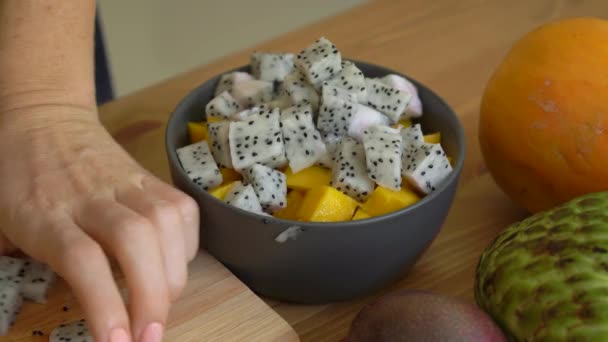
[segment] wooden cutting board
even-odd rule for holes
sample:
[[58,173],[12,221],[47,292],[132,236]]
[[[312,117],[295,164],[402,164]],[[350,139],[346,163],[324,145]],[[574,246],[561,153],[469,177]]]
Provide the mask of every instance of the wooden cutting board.
[[[181,299],[171,309],[165,341],[299,341],[297,335],[285,321],[214,258],[202,252],[190,265],[190,275],[188,284]],[[80,319],[83,317],[76,300],[62,280],[54,285],[49,294],[49,300],[47,304],[26,303],[19,315],[16,323],[7,336],[0,337],[0,341],[48,341],[48,336],[53,328],[62,323]],[[33,335],[33,330],[40,330],[45,334],[41,337]],[[119,276],[118,283],[124,286],[124,281]]]

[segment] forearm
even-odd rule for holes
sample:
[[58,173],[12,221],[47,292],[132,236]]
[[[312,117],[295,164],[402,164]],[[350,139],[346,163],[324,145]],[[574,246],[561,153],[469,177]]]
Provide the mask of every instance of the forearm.
[[95,0],[72,0],[50,1],[28,0],[0,0],[0,116],[10,113],[47,112],[52,116],[54,111],[45,109],[66,106],[94,113],[95,103],[94,68],[93,52],[94,48],[94,32]]

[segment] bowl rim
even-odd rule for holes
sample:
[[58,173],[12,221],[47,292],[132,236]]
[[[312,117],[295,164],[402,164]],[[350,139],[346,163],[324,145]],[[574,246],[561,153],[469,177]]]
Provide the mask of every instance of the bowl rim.
[[177,157],[176,149],[180,148],[169,142],[169,132],[178,128],[176,118],[180,112],[186,112],[188,102],[195,98],[200,89],[204,87],[212,80],[218,79],[221,75],[237,71],[246,71],[250,68],[249,64],[239,66],[212,76],[189,91],[177,104],[169,117],[165,130],[165,146],[168,162],[172,165],[177,165],[177,176],[187,181],[189,186],[209,199],[229,209],[253,219],[261,220],[265,223],[277,223],[292,226],[304,227],[308,229],[351,229],[355,227],[374,227],[376,223],[386,220],[390,220],[420,209],[429,204],[449,188],[452,183],[458,183],[466,156],[466,139],[464,129],[459,117],[443,97],[416,79],[395,70],[376,64],[354,59],[344,58],[342,59],[356,64],[378,69],[387,74],[394,74],[404,77],[415,85],[418,89],[423,88],[437,99],[438,103],[447,110],[449,119],[456,128],[454,132],[458,143],[457,151],[458,157],[451,173],[438,189],[429,194],[422,197],[420,201],[402,209],[379,216],[352,221],[326,222],[310,222],[290,220],[275,217],[271,215],[267,216],[254,213],[238,208],[229,205],[194,185],[183,169]]

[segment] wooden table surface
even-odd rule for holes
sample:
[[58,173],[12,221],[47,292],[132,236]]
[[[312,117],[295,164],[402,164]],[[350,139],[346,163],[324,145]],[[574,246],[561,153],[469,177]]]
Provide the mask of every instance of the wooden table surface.
[[468,139],[467,157],[456,199],[441,233],[413,270],[399,282],[372,296],[344,303],[315,306],[294,305],[266,300],[296,331],[303,341],[340,341],[346,336],[351,320],[364,304],[381,294],[400,288],[424,288],[472,301],[474,269],[480,252],[508,224],[524,217],[524,212],[514,206],[496,187],[484,167],[477,140],[477,127],[480,98],[485,84],[493,70],[515,40],[538,25],[561,17],[590,15],[608,18],[608,0],[433,0],[378,0],[300,30],[284,34],[276,39],[240,52],[108,104],[101,108],[102,120],[120,143],[143,165],[164,179],[169,180],[164,148],[164,127],[170,113],[181,98],[203,81],[230,68],[248,63],[249,56],[253,49],[296,52],[322,35],[333,41],[346,57],[380,64],[407,74],[428,85],[446,99],[459,115],[465,128]]

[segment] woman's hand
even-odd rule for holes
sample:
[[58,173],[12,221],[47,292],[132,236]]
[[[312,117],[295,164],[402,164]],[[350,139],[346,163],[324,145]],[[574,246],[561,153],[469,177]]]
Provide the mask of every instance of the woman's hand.
[[[193,259],[198,248],[199,208],[191,198],[158,179],[138,165],[112,138],[99,122],[95,113],[87,113],[85,109],[56,106],[42,106],[15,113],[3,113],[0,125],[0,154],[3,159],[0,165],[0,230],[6,240],[0,239],[0,249],[13,245],[32,257],[48,264],[69,284],[82,307],[96,341],[160,341],[171,301],[179,296],[186,283],[188,261]],[[124,304],[110,268],[110,260],[115,260],[124,273],[128,289],[128,304]]]

